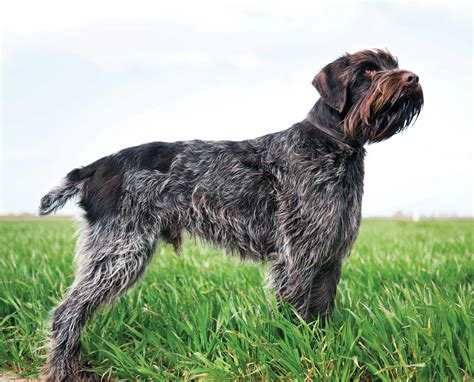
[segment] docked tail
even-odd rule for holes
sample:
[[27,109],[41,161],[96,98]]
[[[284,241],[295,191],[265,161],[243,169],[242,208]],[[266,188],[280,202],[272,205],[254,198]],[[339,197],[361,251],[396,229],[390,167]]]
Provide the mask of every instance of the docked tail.
[[62,184],[54,188],[40,200],[39,215],[47,215],[64,206],[65,203],[72,197],[79,193],[83,187],[83,183],[94,174],[95,170],[95,163],[83,168],[79,168],[72,171],[67,175]]
[[71,182],[66,178],[63,184],[56,187],[52,189],[49,193],[42,197],[40,204],[39,211],[39,215],[46,215],[64,206],[68,199],[78,193],[80,189],[75,184]]

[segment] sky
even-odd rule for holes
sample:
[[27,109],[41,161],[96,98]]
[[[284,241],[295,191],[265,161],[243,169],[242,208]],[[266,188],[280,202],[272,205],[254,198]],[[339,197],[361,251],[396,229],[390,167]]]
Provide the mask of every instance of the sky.
[[[321,67],[343,54],[369,48],[386,48],[399,58],[400,67],[418,73],[424,92],[425,106],[416,123],[405,132],[381,143],[367,146],[365,189],[363,204],[363,216],[390,216],[397,212],[429,216],[473,216],[472,31],[472,10],[468,2],[392,2],[242,1],[204,1],[199,2],[141,1],[83,1],[79,2],[49,1],[17,1],[2,5],[1,94],[0,212],[36,212],[40,198],[70,170],[126,147],[148,142],[194,139],[247,139],[282,130],[303,119],[320,96],[310,83]],[[77,208],[70,204],[62,212],[75,213]]]

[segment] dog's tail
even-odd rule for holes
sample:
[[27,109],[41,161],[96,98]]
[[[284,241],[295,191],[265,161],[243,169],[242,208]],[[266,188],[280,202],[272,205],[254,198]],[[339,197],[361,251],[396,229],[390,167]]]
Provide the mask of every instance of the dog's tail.
[[82,168],[75,169],[68,173],[61,184],[54,188],[40,200],[39,215],[47,215],[63,207],[68,200],[79,193],[83,188],[85,180],[86,182],[95,172],[96,168],[95,163]]

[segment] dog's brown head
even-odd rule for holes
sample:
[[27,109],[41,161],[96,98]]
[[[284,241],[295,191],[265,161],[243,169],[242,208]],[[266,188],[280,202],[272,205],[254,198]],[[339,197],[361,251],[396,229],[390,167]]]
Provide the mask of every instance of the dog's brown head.
[[423,105],[423,93],[416,74],[408,71],[399,69],[397,60],[387,50],[363,50],[353,54],[347,54],[324,67],[313,80],[313,84],[320,94],[323,101],[340,114],[342,121],[342,132],[349,138],[365,142],[377,142],[387,139],[406,128],[420,112]]

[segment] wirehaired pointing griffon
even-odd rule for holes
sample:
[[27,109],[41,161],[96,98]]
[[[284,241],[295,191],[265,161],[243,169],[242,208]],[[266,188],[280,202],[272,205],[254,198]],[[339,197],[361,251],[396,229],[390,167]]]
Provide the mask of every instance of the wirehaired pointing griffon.
[[80,353],[80,333],[99,305],[115,300],[140,279],[160,242],[171,243],[178,251],[183,231],[203,238],[242,258],[270,262],[270,275],[277,298],[290,303],[304,319],[309,321],[318,316],[324,321],[333,308],[343,259],[347,257],[356,238],[361,219],[361,204],[363,191],[365,144],[382,141],[405,129],[420,113],[423,103],[423,93],[416,74],[399,68],[396,59],[386,50],[366,50],[353,54],[346,54],[323,68],[312,81],[321,96],[304,120],[283,131],[244,141],[203,141],[155,142],[125,149],[70,172],[61,184],[41,199],[40,214],[46,215],[63,206],[69,198],[76,196],[85,214],[85,223],[77,250],[75,279],[63,301],[52,313],[50,350],[48,364],[50,381],[74,381],[94,378],[83,371]]

